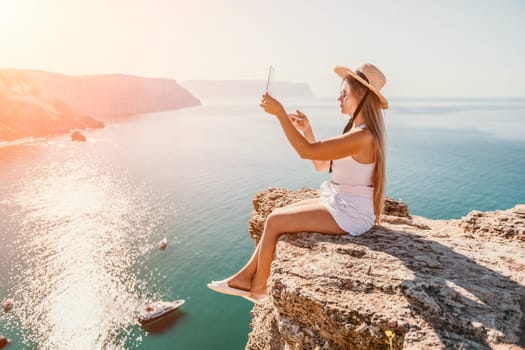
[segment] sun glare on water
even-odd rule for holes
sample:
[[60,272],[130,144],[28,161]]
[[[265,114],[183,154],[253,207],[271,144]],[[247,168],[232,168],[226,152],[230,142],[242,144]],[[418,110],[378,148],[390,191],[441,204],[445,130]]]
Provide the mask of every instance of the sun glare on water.
[[145,254],[151,250],[150,236],[155,229],[151,224],[153,216],[145,194],[133,186],[105,172],[90,162],[79,160],[71,160],[64,164],[53,163],[34,169],[29,183],[19,184],[25,189],[9,201],[11,206],[19,208],[22,232],[17,232],[17,240],[10,249],[15,255],[13,260],[21,262],[19,266],[15,266],[9,281],[16,306],[10,314],[10,328],[22,328],[27,346],[37,345],[38,349],[122,349],[130,341],[127,335],[133,331],[137,313],[155,296],[148,288],[156,282],[137,277]]

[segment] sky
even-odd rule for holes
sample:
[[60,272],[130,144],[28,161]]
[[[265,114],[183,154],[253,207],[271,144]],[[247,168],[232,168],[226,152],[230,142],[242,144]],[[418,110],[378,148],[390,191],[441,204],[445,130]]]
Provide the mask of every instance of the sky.
[[396,1],[382,0],[158,0],[0,0],[0,68],[36,69],[74,75],[118,73],[152,77],[173,78],[180,82],[197,79],[223,80],[240,79],[265,79],[270,64],[275,68],[275,79],[279,81],[306,82],[317,97],[335,97],[340,90],[340,80],[333,72],[333,66],[342,65],[355,69],[363,62],[373,63],[385,73],[388,81],[383,91],[386,96],[395,98],[472,97],[525,97],[525,40],[519,38],[525,34],[525,0],[400,0]]

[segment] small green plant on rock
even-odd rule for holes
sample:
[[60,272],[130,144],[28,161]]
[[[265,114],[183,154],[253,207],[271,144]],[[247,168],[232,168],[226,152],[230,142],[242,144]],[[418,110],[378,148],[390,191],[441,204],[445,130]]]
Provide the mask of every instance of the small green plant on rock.
[[389,350],[394,350],[393,345],[393,338],[395,337],[395,333],[393,331],[387,330],[386,332],[385,330],[385,335],[386,335],[388,339],[387,343],[389,346]]

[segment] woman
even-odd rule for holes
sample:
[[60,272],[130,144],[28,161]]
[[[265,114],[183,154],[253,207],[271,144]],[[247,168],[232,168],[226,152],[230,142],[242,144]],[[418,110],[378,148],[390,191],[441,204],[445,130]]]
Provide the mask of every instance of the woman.
[[297,109],[297,114],[287,114],[281,103],[268,94],[263,95],[260,106],[268,113],[277,118],[288,140],[302,159],[311,159],[317,171],[331,171],[331,181],[322,183],[320,198],[304,200],[282,208],[275,209],[266,220],[262,236],[251,258],[241,270],[229,278],[208,284],[209,288],[222,293],[242,296],[255,303],[262,303],[266,300],[267,284],[276,244],[280,235],[284,233],[313,232],[336,235],[349,234],[357,236],[369,230],[374,223],[378,223],[382,211],[385,182],[385,153],[383,116],[381,109],[389,108],[387,101],[380,92],[386,81],[382,72],[372,64],[364,64],[355,71],[342,67],[336,67],[335,71],[343,80],[341,93],[338,99],[342,113],[350,115],[350,119],[344,130],[342,135],[321,141],[316,141],[307,117]]

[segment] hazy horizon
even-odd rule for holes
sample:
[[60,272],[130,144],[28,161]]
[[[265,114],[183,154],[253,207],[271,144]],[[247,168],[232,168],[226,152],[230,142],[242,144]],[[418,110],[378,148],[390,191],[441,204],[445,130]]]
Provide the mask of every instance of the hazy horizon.
[[[64,75],[70,77],[75,77],[114,76],[118,75],[129,76],[148,79],[165,79],[174,80],[183,87],[186,87],[184,85],[190,82],[226,82],[259,82],[263,83],[267,82],[263,79],[193,79],[182,81],[174,78],[158,76],[142,76],[134,74],[121,73],[81,74],[76,75],[52,71],[47,71],[38,69],[11,67],[0,67],[0,71],[5,70],[28,71],[32,71]],[[521,96],[514,96],[388,96],[388,100],[402,100],[406,99],[415,100],[525,100],[525,95]],[[337,96],[319,96],[312,94],[311,98],[320,99],[337,99]],[[311,88],[311,84],[307,82],[299,82],[281,81],[274,81],[274,84],[283,83],[306,84]],[[196,98],[201,96],[195,95]]]

